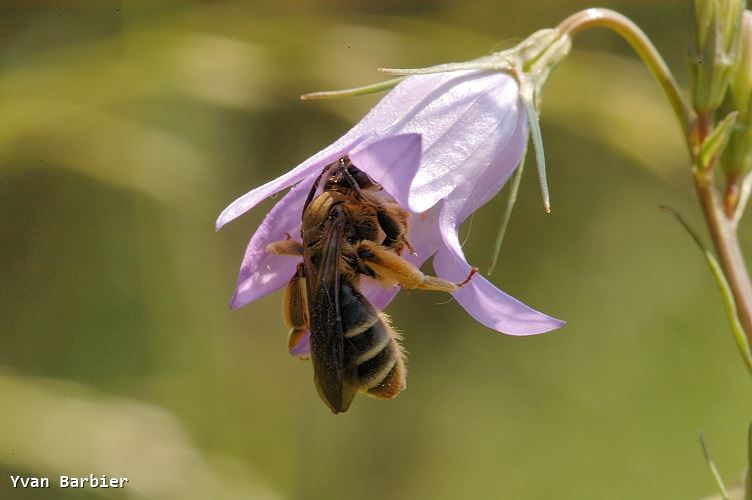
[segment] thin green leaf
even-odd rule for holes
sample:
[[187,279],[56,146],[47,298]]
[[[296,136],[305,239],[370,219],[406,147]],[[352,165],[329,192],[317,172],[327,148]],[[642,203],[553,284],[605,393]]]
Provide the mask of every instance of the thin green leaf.
[[720,156],[726,146],[739,114],[738,110],[728,114],[713,130],[704,140],[700,148],[699,154],[702,166],[705,167],[711,164],[712,160]]
[[308,93],[300,96],[300,100],[315,100],[330,99],[346,97],[358,96],[376,93],[392,89],[406,77],[398,77],[373,84],[347,89],[331,91],[323,91]]
[[703,436],[701,433],[699,437],[701,445],[704,455],[715,481],[720,493],[722,500],[729,500],[729,496],[724,483],[720,474],[711,456]]
[[489,266],[488,273],[490,276],[495,268],[508,225],[517,197],[525,164],[527,153],[527,144],[526,144],[519,164],[517,168],[510,186],[507,201],[496,237],[494,247]]
[[699,236],[692,228],[682,215],[670,208],[662,205],[660,208],[676,217],[679,222],[687,231],[694,240],[703,253],[706,260],[720,289],[728,320],[738,348],[741,354],[747,368],[752,375],[752,353],[746,336],[738,318],[737,308],[728,282],[718,262],[715,257],[705,246]]
[[521,82],[520,98],[526,111],[530,133],[534,148],[538,173],[541,192],[545,211],[550,214],[550,199],[547,181],[545,158],[541,131],[539,123],[538,114],[535,108],[532,85],[528,82]]
[[500,53],[468,61],[462,62],[447,63],[423,68],[380,68],[377,70],[385,74],[406,76],[411,75],[419,75],[468,70],[506,71],[512,72],[514,68],[512,60]]

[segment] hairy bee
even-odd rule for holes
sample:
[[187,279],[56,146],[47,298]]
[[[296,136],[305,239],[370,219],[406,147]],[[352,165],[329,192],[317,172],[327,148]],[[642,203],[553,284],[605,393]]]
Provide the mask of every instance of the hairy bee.
[[[391,326],[387,315],[377,310],[357,289],[361,275],[368,276],[387,286],[399,285],[403,288],[453,292],[469,281],[475,270],[461,283],[455,283],[425,274],[399,256],[404,248],[412,249],[406,237],[408,230],[408,212],[395,202],[383,200],[374,193],[382,188],[368,176],[344,157],[325,167],[312,186],[303,208],[301,230],[302,243],[290,238],[268,245],[267,252],[304,257],[286,288],[284,307],[285,322],[290,329],[289,344],[294,347],[309,329],[315,384],[322,399],[335,414],[346,411],[358,390],[371,396],[389,399],[396,397],[406,386],[405,354],[399,342],[400,336]],[[315,195],[323,179],[322,193]]]

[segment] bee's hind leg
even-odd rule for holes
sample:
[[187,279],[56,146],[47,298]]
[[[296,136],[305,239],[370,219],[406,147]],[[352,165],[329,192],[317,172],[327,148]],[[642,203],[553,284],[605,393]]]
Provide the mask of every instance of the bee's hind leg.
[[296,271],[287,286],[283,303],[283,311],[285,323],[289,329],[288,342],[288,349],[293,350],[302,339],[306,331],[310,330],[310,322],[308,304],[306,275],[304,264],[300,263],[297,267]]
[[[293,350],[303,338],[306,332],[310,329],[307,293],[307,283],[304,263],[299,263],[295,273],[291,278],[285,291],[283,306],[284,321],[289,329],[288,342],[288,350]],[[266,247],[266,251],[271,254],[295,256],[302,256],[304,252],[303,244],[295,240],[288,234],[286,239],[271,243]]]
[[467,283],[477,270],[473,269],[464,281],[456,283],[423,273],[416,267],[384,247],[373,242],[364,240],[359,243],[356,248],[357,255],[364,265],[373,271],[377,280],[386,285],[399,284],[402,288],[439,291],[452,293]]

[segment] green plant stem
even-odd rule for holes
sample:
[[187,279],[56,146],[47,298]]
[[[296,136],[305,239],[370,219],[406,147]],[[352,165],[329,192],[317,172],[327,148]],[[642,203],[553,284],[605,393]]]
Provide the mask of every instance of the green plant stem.
[[682,92],[665,62],[649,39],[639,27],[626,17],[612,10],[599,8],[590,8],[573,14],[560,23],[557,29],[564,34],[571,36],[585,29],[593,27],[603,27],[614,31],[630,44],[657,80],[669,100],[683,132],[686,138],[692,119],[693,112],[685,100]]
[[704,217],[721,265],[736,303],[740,321],[751,345],[752,343],[752,285],[744,258],[739,244],[736,221],[726,216],[713,184],[713,168],[694,168],[694,180],[696,191],[700,201]]
[[748,344],[752,345],[752,284],[743,254],[739,243],[737,231],[739,218],[734,212],[726,213],[714,184],[714,173],[717,169],[717,157],[711,157],[704,162],[701,152],[706,139],[714,132],[713,116],[708,113],[701,113],[697,117],[687,135],[689,142],[690,153],[693,159],[693,179],[705,220],[723,272],[725,276],[736,306],[738,319],[746,335]]
[[592,8],[575,13],[561,22],[558,28],[562,33],[571,36],[585,29],[593,27],[605,27],[617,33],[628,42],[648,67],[667,96],[684,135],[693,161],[694,182],[706,222],[723,271],[727,279],[737,307],[739,318],[748,339],[752,344],[752,285],[737,236],[738,217],[727,217],[713,183],[713,165],[702,165],[699,154],[704,141],[713,131],[712,117],[706,115],[697,117],[688,104],[665,62],[642,30],[630,20],[617,12],[606,9]]
[[746,336],[745,331],[739,320],[738,308],[737,307],[727,279],[718,261],[713,253],[705,247],[700,237],[680,213],[666,206],[661,206],[662,209],[672,214],[685,229],[693,239],[702,252],[719,288],[726,311],[730,327],[736,343],[748,370],[752,375],[752,352],[750,348],[750,343]]
[[714,185],[714,175],[716,159],[712,159],[710,164],[703,164],[698,154],[704,141],[712,132],[712,117],[707,114],[700,114],[694,124],[688,136],[692,142],[690,148],[693,153],[693,176],[695,187],[713,243],[719,258],[720,264],[726,277],[737,307],[739,319],[751,345],[752,343],[752,285],[737,235],[738,218],[726,215]]

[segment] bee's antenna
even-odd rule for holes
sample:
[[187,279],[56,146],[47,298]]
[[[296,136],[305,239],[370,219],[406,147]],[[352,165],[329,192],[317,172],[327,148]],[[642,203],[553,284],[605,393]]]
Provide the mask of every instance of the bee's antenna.
[[360,186],[354,177],[345,166],[342,170],[344,177],[347,181],[351,188],[355,191],[357,196],[361,199],[361,188]]

